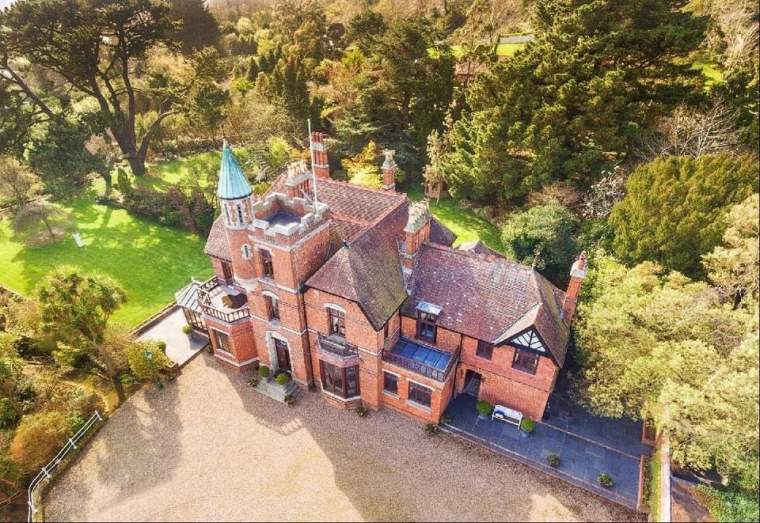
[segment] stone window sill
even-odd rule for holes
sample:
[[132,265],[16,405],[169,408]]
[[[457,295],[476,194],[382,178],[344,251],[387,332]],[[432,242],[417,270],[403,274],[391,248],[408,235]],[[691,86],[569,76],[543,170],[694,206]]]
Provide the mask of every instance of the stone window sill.
[[432,409],[428,406],[423,405],[418,403],[411,400],[407,400],[407,404],[418,409],[428,413],[432,412]]
[[397,394],[389,391],[383,390],[383,395],[391,397],[395,399],[400,399],[400,396]]

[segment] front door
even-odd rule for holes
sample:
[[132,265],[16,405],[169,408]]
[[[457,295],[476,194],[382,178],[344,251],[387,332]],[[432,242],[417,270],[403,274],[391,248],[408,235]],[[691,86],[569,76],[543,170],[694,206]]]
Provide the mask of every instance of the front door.
[[291,372],[291,367],[289,353],[288,348],[286,343],[281,340],[274,338],[274,343],[276,351],[278,368],[284,371]]
[[465,375],[465,379],[464,383],[463,393],[467,394],[477,399],[478,397],[480,384],[482,379],[480,374],[471,370],[467,370]]

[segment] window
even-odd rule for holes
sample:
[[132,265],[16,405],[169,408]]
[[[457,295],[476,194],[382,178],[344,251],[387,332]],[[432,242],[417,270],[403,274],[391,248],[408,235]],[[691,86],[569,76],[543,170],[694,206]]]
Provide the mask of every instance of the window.
[[329,330],[330,334],[342,337],[345,337],[345,314],[341,311],[327,307],[328,314]]
[[359,377],[358,366],[346,367],[347,368],[338,367],[324,361],[320,361],[321,377],[323,390],[344,398],[351,398],[359,395]]
[[272,258],[270,252],[265,250],[259,250],[260,255],[262,268],[262,273],[264,277],[274,278],[274,274]]
[[223,332],[217,331],[213,331],[216,339],[216,348],[221,351],[228,353],[232,353],[231,349],[229,336]]
[[512,366],[516,369],[532,374],[535,374],[540,356],[532,352],[518,349],[516,349]]
[[233,278],[233,271],[230,262],[222,261],[221,265],[223,276],[225,283],[231,283]]
[[417,332],[417,338],[431,343],[435,343],[436,337],[436,327],[437,315],[422,311],[418,311]]
[[240,204],[237,204],[236,208],[237,208],[238,223],[241,224],[245,223],[244,222],[242,210],[242,208]]
[[389,330],[389,324],[390,320],[389,320],[385,323],[383,332],[384,336],[384,340],[388,338]]
[[384,384],[383,389],[385,392],[390,393],[394,395],[398,395],[398,376],[394,375],[384,371]]
[[270,295],[264,295],[265,301],[266,301],[268,320],[278,320],[280,319],[278,303],[278,300],[274,297]]
[[241,247],[241,249],[242,255],[245,260],[250,260],[251,258],[251,249],[249,245],[245,244]]
[[492,359],[493,345],[482,340],[478,340],[477,348],[476,351],[476,355],[479,357],[490,360]]
[[432,390],[429,388],[410,381],[409,384],[408,400],[420,405],[424,406],[429,408],[431,404],[431,400]]

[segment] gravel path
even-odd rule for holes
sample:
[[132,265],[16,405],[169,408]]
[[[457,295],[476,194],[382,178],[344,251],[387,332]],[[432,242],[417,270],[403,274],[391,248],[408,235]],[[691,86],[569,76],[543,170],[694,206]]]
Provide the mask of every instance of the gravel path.
[[252,392],[242,377],[219,368],[210,355],[203,353],[188,365],[177,380],[161,391],[151,387],[137,393],[110,418],[106,425],[69,470],[51,488],[45,500],[46,520],[195,520],[443,520],[447,521],[498,520],[546,521],[551,520],[638,520],[636,514],[450,435],[426,436],[417,422],[392,411],[373,412],[366,418],[328,406],[315,393],[306,393],[293,409]]

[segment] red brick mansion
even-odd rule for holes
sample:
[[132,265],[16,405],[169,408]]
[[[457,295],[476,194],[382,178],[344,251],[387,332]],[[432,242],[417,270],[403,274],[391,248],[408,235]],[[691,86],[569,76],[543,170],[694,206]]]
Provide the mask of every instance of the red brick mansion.
[[176,296],[190,324],[208,331],[217,361],[242,370],[260,364],[287,371],[299,385],[314,385],[329,402],[342,407],[393,408],[431,422],[439,421],[450,399],[463,393],[516,409],[536,420],[541,418],[565,357],[576,300],[586,269],[585,256],[574,263],[567,292],[562,292],[533,269],[509,261],[479,244],[453,249],[454,235],[432,217],[425,203],[412,203],[394,188],[395,163],[389,150],[382,166],[384,189],[374,190],[331,179],[322,134],[312,133],[311,172],[304,161],[292,164],[262,197],[255,195],[227,143],[223,148],[218,191],[222,213],[214,224],[205,247],[217,275],[206,283],[193,282]]

